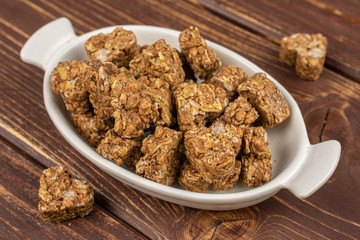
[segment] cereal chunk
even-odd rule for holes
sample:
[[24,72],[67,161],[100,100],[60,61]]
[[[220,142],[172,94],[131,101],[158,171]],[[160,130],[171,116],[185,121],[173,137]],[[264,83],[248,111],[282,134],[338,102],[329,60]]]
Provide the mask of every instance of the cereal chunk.
[[245,154],[249,154],[251,153],[262,156],[266,156],[266,158],[271,158],[271,154],[269,148],[268,137],[267,133],[263,127],[247,127],[243,128],[243,144],[242,153]]
[[113,123],[109,120],[105,119],[101,119],[99,118],[90,111],[87,112],[83,114],[76,113],[72,113],[72,120],[73,124],[76,129],[87,141],[91,146],[96,147],[99,145],[100,141],[104,138],[107,131],[113,127]]
[[221,61],[216,55],[214,51],[208,46],[206,42],[201,36],[198,28],[191,26],[180,33],[179,38],[180,47],[182,52],[185,56],[187,61],[197,76],[202,79],[206,78],[219,69],[221,65]]
[[264,158],[260,158],[260,157],[253,154],[248,154],[250,155],[242,155],[242,169],[240,174],[240,178],[243,185],[247,187],[256,187],[262,185],[271,180],[271,175],[272,177],[271,171],[272,167],[271,163],[271,159]]
[[156,127],[154,134],[150,135],[144,139],[143,144],[141,150],[144,154],[136,164],[136,173],[154,181],[163,184],[170,186],[175,180],[177,176],[178,171],[180,167],[180,163],[178,157],[179,147],[182,137],[182,133],[168,128],[162,127]]
[[161,39],[156,42],[152,45],[146,48],[139,54],[130,62],[130,70],[134,73],[135,77],[147,76],[153,78],[159,78],[163,80],[169,84],[172,89],[175,89],[177,85],[185,80],[185,74],[183,69],[181,60],[177,51],[165,42],[165,40]]
[[251,127],[243,129],[244,136],[243,137],[242,159],[242,163],[241,180],[244,185],[248,187],[255,187],[263,184],[271,180],[272,172],[272,156],[270,152],[267,134],[263,127]]
[[116,109],[113,115],[115,119],[115,131],[122,137],[129,138],[141,136],[146,128],[158,126],[171,126],[174,122],[174,117],[172,116],[173,106],[173,101],[172,94],[167,83],[158,78],[149,78],[144,76],[136,80],[132,78],[118,78],[118,76],[113,84],[111,105]]
[[189,191],[205,193],[206,191],[210,189],[211,183],[206,182],[202,176],[196,169],[194,166],[187,161],[185,161],[182,165],[180,171],[180,176],[178,177],[178,181],[180,185],[182,185],[185,189]]
[[134,169],[136,163],[140,158],[141,138],[130,139],[126,139],[121,137],[112,129],[107,132],[104,139],[99,144],[96,151],[104,157],[113,160],[116,164],[120,165],[125,164],[128,168]]
[[257,120],[259,116],[258,113],[246,99],[240,96],[233,102],[229,103],[229,106],[226,107],[224,113],[221,118],[222,119],[226,122],[238,127],[243,126],[249,126]]
[[200,127],[205,126],[206,122],[214,119],[221,115],[225,108],[228,104],[228,100],[226,97],[226,93],[224,89],[218,88],[211,84],[202,84],[198,85],[194,83],[189,83],[185,82],[185,83],[180,84],[174,92],[174,96],[176,104],[177,110],[177,118],[179,126],[181,131],[187,131],[192,129],[196,127]]
[[41,176],[40,181],[39,196],[40,200],[38,206],[39,211],[41,216],[44,220],[59,223],[63,221],[72,219],[78,216],[83,217],[89,214],[93,210],[94,198],[94,192],[88,182],[84,180],[73,179],[69,170],[64,166],[56,166],[44,170]]
[[235,165],[234,169],[229,178],[223,181],[216,182],[212,184],[205,181],[200,173],[187,161],[185,161],[182,166],[180,171],[180,175],[178,179],[179,184],[183,186],[186,190],[195,192],[199,192],[203,193],[211,189],[218,191],[224,191],[235,186],[238,180],[241,169],[241,161],[235,161]]
[[264,73],[256,73],[238,86],[238,93],[248,101],[250,102],[253,107],[257,110],[260,116],[259,121],[260,125],[266,128],[270,128],[282,122],[290,116],[290,109],[288,104],[279,90],[276,86],[272,81],[268,79]]
[[237,89],[240,84],[241,83],[246,80],[248,76],[247,75],[241,68],[236,67],[232,65],[227,65],[222,67],[221,67],[219,71],[210,78],[205,83],[213,84],[217,87],[222,88],[226,90],[228,101],[232,101],[236,98],[237,94]]
[[241,161],[236,160],[235,162],[235,166],[230,176],[226,181],[222,181],[213,183],[211,187],[213,190],[220,191],[224,191],[230,188],[234,188],[239,179],[242,164]]
[[235,159],[240,150],[241,146],[242,132],[241,128],[237,128],[231,124],[227,124],[220,120],[216,120],[210,128],[203,127],[194,129],[186,132],[184,137],[184,141],[187,159],[195,168],[199,172],[206,182],[211,183],[227,181],[233,172],[235,167]]
[[85,44],[85,48],[89,59],[95,60],[99,60],[102,62],[111,62],[118,67],[128,67],[129,63],[139,52],[140,47],[137,43],[136,36],[132,31],[128,31],[118,26],[113,32],[106,34],[101,33],[90,38]]
[[280,57],[281,62],[285,63],[291,66],[295,65],[296,73],[300,78],[314,81],[318,79],[323,69],[327,48],[327,38],[320,34],[312,34],[299,33],[291,35],[290,37],[284,37],[281,42]]
[[88,92],[90,93],[89,97],[92,105],[94,109],[94,113],[100,118],[105,119],[111,118],[114,110],[110,103],[111,101],[111,94],[112,84],[115,80],[115,77],[119,74],[128,74],[128,77],[131,77],[131,75],[126,68],[118,69],[113,63],[108,62],[101,64],[95,64],[90,66],[88,71],[86,75],[87,87]]
[[83,80],[83,74],[87,71],[88,67],[88,61],[74,61],[68,62],[60,62],[51,74],[50,79],[52,86],[52,90],[57,94],[61,95],[67,109],[79,113],[84,113],[89,110],[90,106],[89,98],[89,94],[84,87]]

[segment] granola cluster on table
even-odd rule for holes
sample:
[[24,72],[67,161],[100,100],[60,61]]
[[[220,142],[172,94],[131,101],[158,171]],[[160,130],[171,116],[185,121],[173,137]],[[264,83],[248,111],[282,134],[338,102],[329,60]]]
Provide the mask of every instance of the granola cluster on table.
[[[133,32],[118,27],[111,33],[93,36],[84,45],[90,60],[62,62],[55,68],[51,75],[51,81],[54,92],[61,95],[68,110],[72,112],[73,125],[89,144],[97,149],[98,153],[120,165],[125,165],[139,175],[161,184],[170,185],[177,181],[187,190],[198,192],[205,192],[209,190],[223,191],[241,183],[247,187],[259,186],[271,180],[272,172],[272,159],[266,129],[281,123],[291,114],[288,104],[274,83],[263,73],[257,73],[249,77],[242,69],[233,65],[222,66],[222,62],[200,34],[199,29],[195,27],[189,27],[179,34],[180,52],[161,39],[150,45],[140,46]],[[285,58],[295,65],[295,60],[289,53]]]
[[280,57],[280,61],[290,66],[295,66],[296,74],[301,78],[307,80],[314,81],[319,78],[324,66],[327,48],[328,43],[327,38],[320,33],[316,34],[301,33],[297,33],[290,36],[282,38],[281,42]]

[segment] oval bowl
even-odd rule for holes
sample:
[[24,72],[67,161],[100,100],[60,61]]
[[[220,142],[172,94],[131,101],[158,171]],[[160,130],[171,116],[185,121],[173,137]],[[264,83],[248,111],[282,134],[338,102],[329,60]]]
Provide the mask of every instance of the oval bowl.
[[[230,210],[250,206],[260,202],[274,195],[282,188],[286,188],[293,192],[297,197],[302,198],[309,196],[322,186],[331,176],[337,165],[340,155],[340,145],[337,141],[333,140],[314,145],[309,144],[306,128],[299,107],[288,91],[272,77],[267,73],[268,78],[275,83],[289,104],[291,111],[291,116],[281,124],[267,131],[269,136],[270,149],[273,156],[273,179],[264,185],[254,188],[247,188],[238,183],[235,188],[223,192],[209,191],[205,193],[197,193],[184,190],[177,182],[172,186],[166,186],[152,181],[137,175],[125,167],[117,165],[113,162],[104,158],[95,151],[74,128],[70,119],[69,114],[61,98],[51,90],[50,75],[52,71],[60,61],[80,60],[88,59],[83,45],[90,37],[99,33],[108,33],[114,30],[115,26],[99,29],[79,36],[75,35],[74,30],[69,20],[65,18],[60,18],[44,26],[34,33],[24,46],[20,54],[23,61],[37,66],[45,70],[43,89],[45,105],[49,115],[57,129],[72,146],[95,165],[122,182],[140,191],[161,199],[186,206],[202,209],[215,210]],[[124,25],[123,28],[134,32],[140,45],[151,44],[162,38],[173,47],[179,49],[178,39],[179,31],[153,26],[131,25]],[[232,64],[241,68],[250,76],[258,72],[265,72],[253,63],[236,53],[218,44],[208,41],[208,45],[213,48],[217,55],[222,60],[223,65]]]

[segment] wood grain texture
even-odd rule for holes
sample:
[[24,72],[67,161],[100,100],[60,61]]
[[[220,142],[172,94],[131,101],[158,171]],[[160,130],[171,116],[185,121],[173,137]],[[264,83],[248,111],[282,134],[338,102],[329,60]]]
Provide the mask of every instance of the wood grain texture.
[[[71,226],[64,225],[64,233],[74,238],[86,236],[81,224],[89,224],[98,236],[117,236],[121,232],[140,236],[137,231],[152,239],[263,239],[360,239],[360,213],[357,206],[360,201],[360,167],[358,159],[360,148],[356,139],[360,134],[359,118],[360,114],[360,85],[354,81],[326,68],[318,82],[308,82],[298,79],[292,69],[280,63],[278,59],[279,45],[257,34],[255,30],[245,29],[227,19],[218,16],[191,1],[95,1],[84,1],[80,4],[74,1],[21,0],[23,1],[3,1],[0,10],[0,59],[8,64],[0,69],[0,85],[1,93],[0,118],[1,154],[8,156],[0,158],[5,165],[1,179],[0,196],[5,199],[0,203],[7,208],[0,210],[1,217],[8,220],[0,222],[0,237],[12,236],[27,237],[20,229],[38,216],[36,210],[36,199],[38,179],[42,169],[59,164],[66,164],[75,176],[86,178],[95,187],[97,208],[94,214],[82,219],[71,221]],[[141,24],[161,26],[181,30],[193,24],[199,27],[204,37],[227,47],[249,59],[269,73],[288,89],[300,106],[306,123],[310,142],[315,143],[329,139],[338,139],[342,145],[342,155],[339,165],[331,179],[321,189],[306,200],[299,200],[286,190],[282,190],[271,199],[251,207],[237,210],[216,212],[193,209],[170,203],[154,198],[133,189],[114,179],[96,167],[74,150],[61,136],[55,128],[47,114],[42,99],[42,71],[19,60],[19,52],[28,37],[37,29],[50,21],[63,16],[69,17],[77,33],[81,34],[105,26],[121,24]],[[29,231],[38,231],[47,236],[61,238],[58,232],[47,225],[30,224]],[[21,215],[18,204],[26,204],[28,213],[18,225],[15,220]],[[104,226],[99,222],[102,217],[111,220],[110,226]],[[25,187],[11,186],[11,181],[21,181]],[[5,201],[15,195],[18,202]],[[113,231],[111,225],[118,226]]]
[[[332,1],[330,2],[318,0],[300,0],[290,1],[286,0],[274,1],[219,0],[199,0],[198,2],[212,11],[217,14],[232,21],[232,22],[258,34],[279,44],[280,39],[284,36],[299,32],[312,33],[323,33],[328,39],[328,51],[325,65],[329,68],[334,70],[360,83],[360,58],[353,59],[353,56],[360,53],[360,48],[358,43],[360,38],[360,13],[357,1],[345,1],[348,3],[343,5],[343,1]],[[340,5],[344,7],[339,10]]]

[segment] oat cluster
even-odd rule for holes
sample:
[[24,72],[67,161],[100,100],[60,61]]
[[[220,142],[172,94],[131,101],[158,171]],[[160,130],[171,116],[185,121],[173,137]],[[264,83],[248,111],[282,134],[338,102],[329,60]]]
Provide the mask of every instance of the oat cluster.
[[120,165],[124,165],[133,170],[139,175],[161,184],[170,185],[177,181],[187,190],[198,192],[205,192],[209,190],[223,191],[234,186],[239,182],[248,187],[255,187],[270,181],[272,173],[272,162],[266,130],[284,121],[291,113],[286,101],[274,83],[268,79],[264,73],[258,73],[250,77],[240,68],[232,65],[221,66],[221,61],[200,34],[199,29],[195,27],[190,27],[179,34],[180,53],[161,39],[150,45],[139,46],[135,35],[130,31],[118,27],[110,34],[99,34],[91,38],[84,44],[90,60],[82,61],[60,62],[51,75],[51,81],[54,92],[61,95],[68,110],[72,111],[72,119],[74,126],[90,145],[96,148],[98,153]]
[[313,81],[317,80],[322,72],[325,60],[327,48],[327,38],[320,33],[316,34],[297,33],[288,37],[284,37],[281,41],[280,58],[281,62],[285,63],[290,66],[295,66],[296,73],[300,78]]
[[39,196],[40,200],[38,207],[42,218],[47,221],[51,221],[57,223],[67,220],[69,220],[79,216],[83,217],[89,214],[93,210],[94,198],[94,191],[86,180],[80,180],[72,178],[69,170],[64,166],[56,166],[44,170],[41,176],[40,181]]

